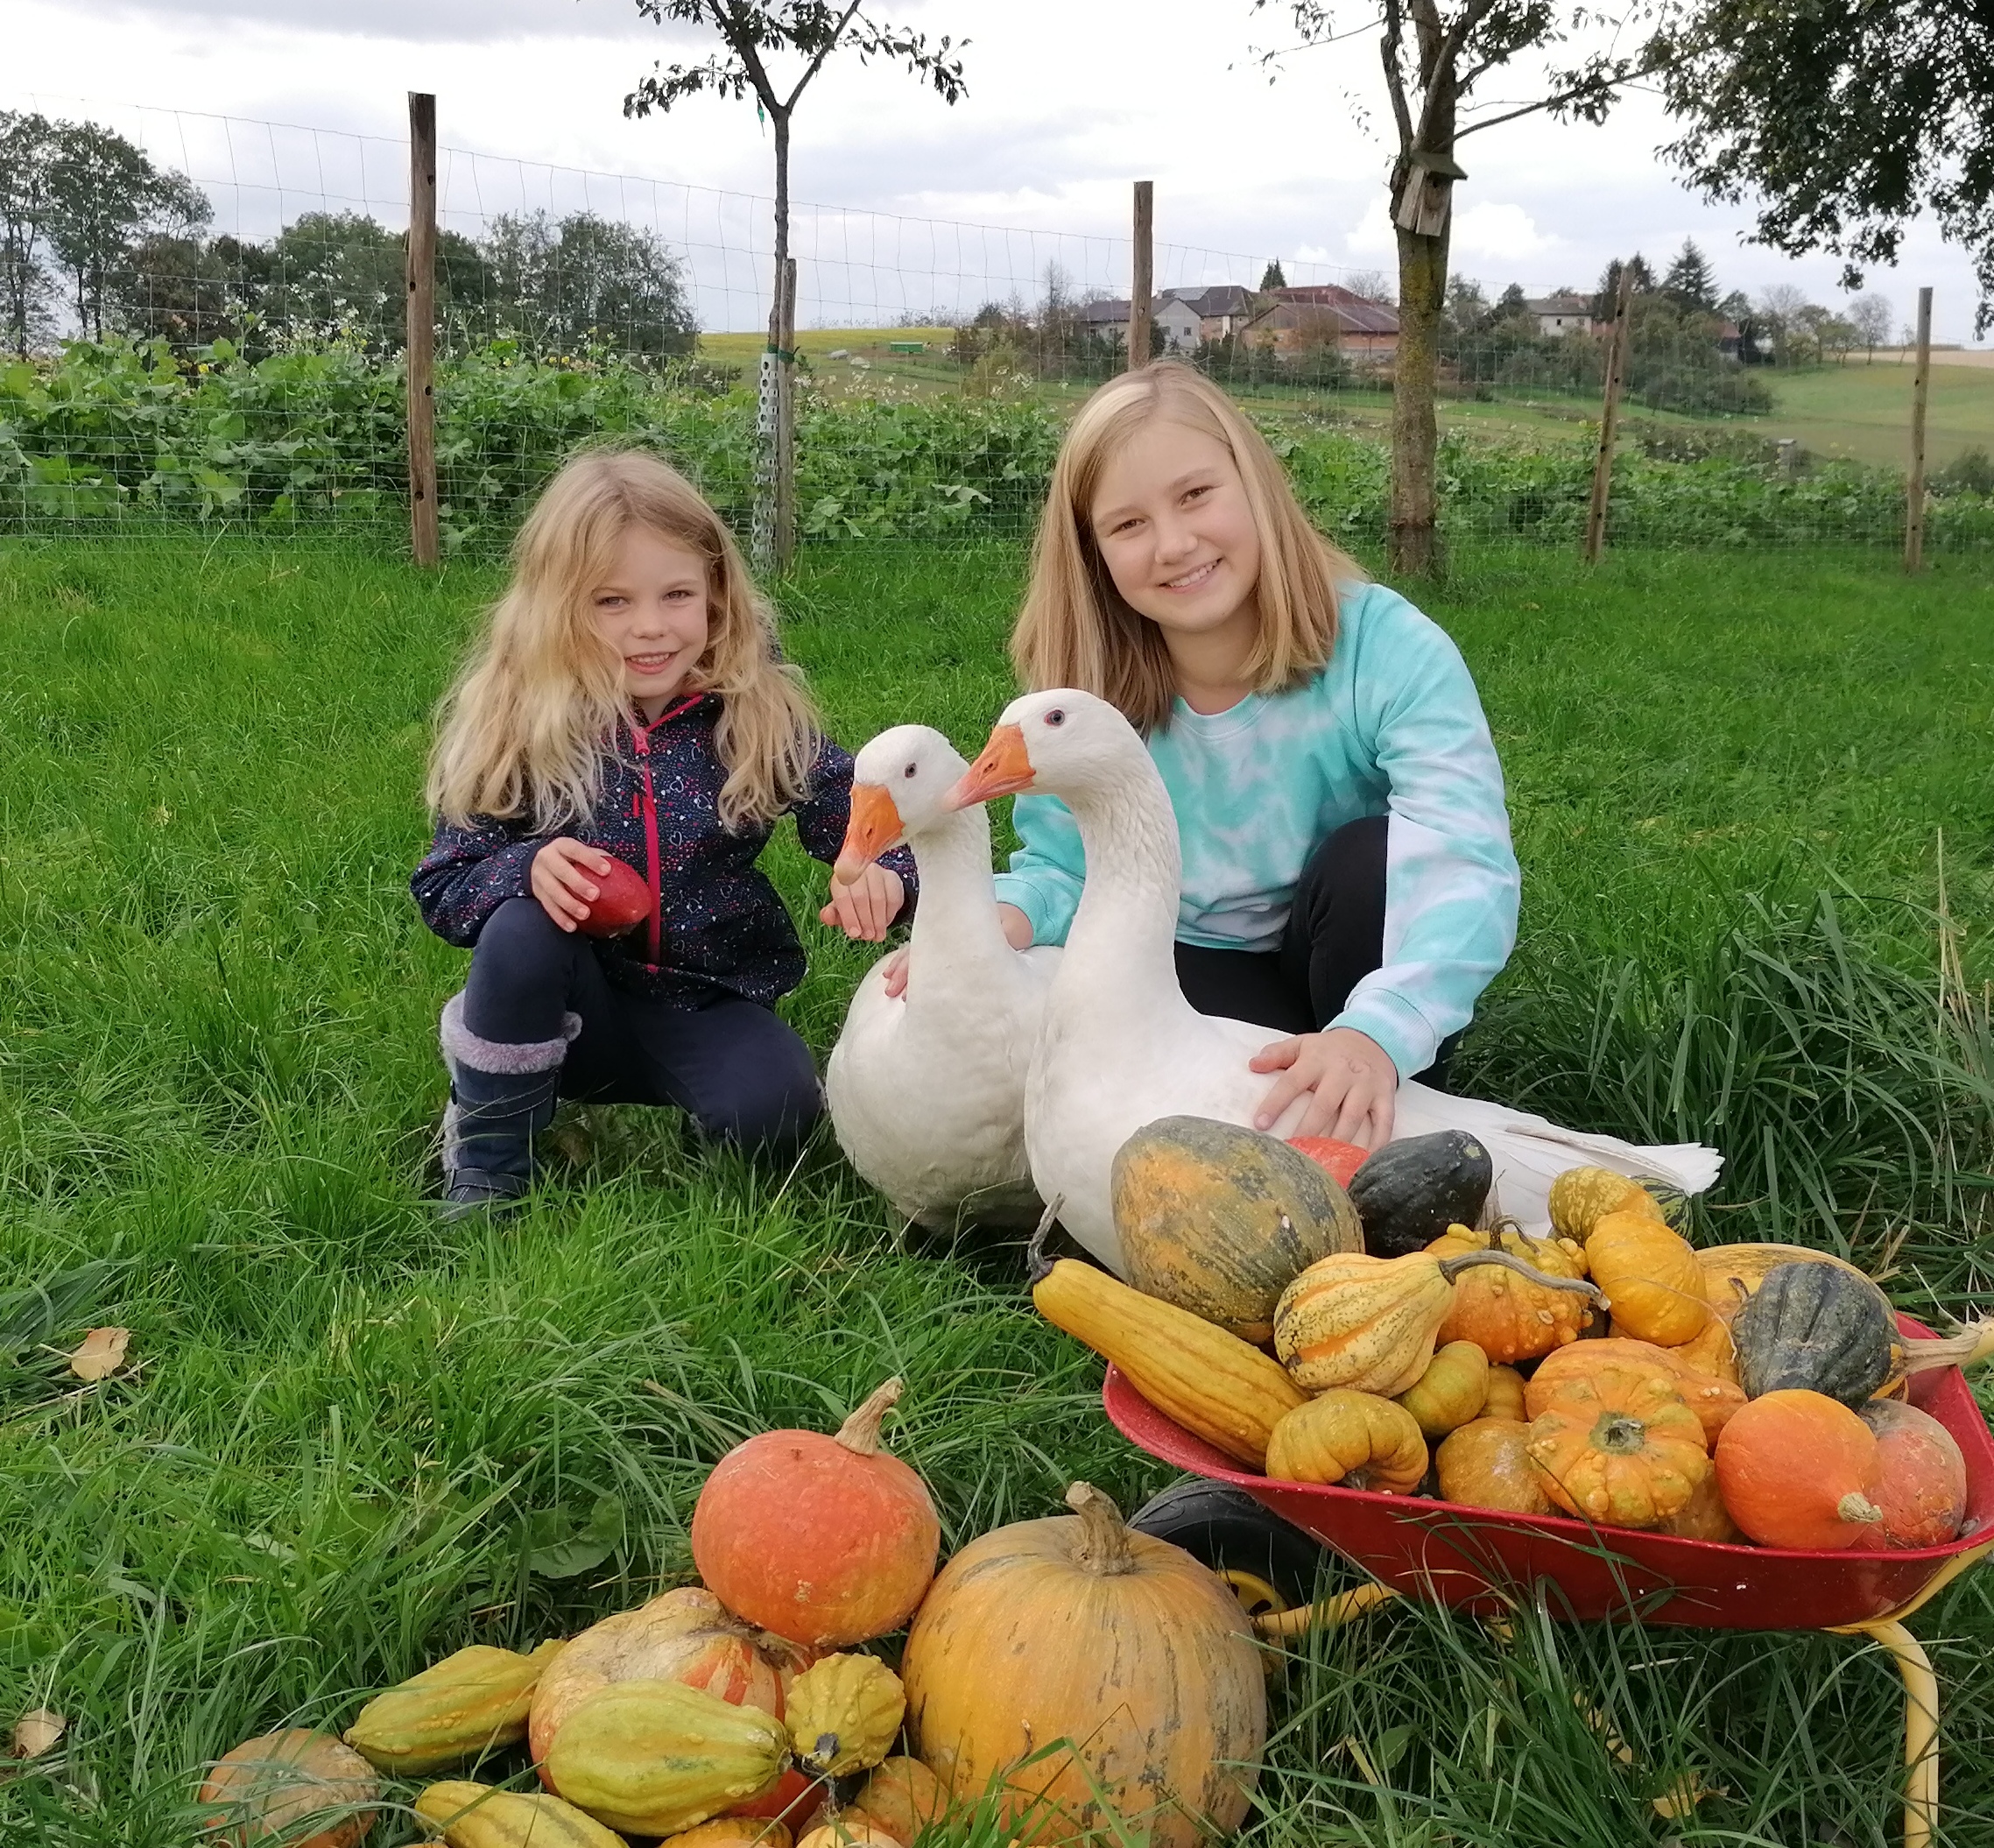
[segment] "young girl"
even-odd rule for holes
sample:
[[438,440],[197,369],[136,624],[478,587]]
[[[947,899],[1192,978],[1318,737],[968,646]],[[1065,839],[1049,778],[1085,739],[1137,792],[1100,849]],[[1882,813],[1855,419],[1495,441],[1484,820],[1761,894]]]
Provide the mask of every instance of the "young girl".
[[[1258,1120],[1265,1128],[1303,1090],[1314,1095],[1301,1131],[1375,1147],[1390,1138],[1397,1083],[1431,1069],[1513,947],[1519,887],[1497,759],[1473,682],[1452,640],[1400,596],[1373,582],[1310,525],[1270,447],[1224,393],[1189,367],[1162,361],[1111,381],[1082,407],[1059,454],[1011,651],[1026,688],[1077,688],[1109,700],[1144,733],[1175,806],[1185,862],[1176,952],[1179,980],[1194,1008],[1292,1033],[1254,1061],[1254,1069],[1277,1073]],[[1055,798],[1024,796],[1014,809],[1022,846],[997,885],[1007,935],[1015,946],[1064,942],[1085,874],[1077,829]]]
[[[429,928],[473,955],[465,989],[444,1006],[440,1038],[452,1086],[443,1148],[448,1206],[459,1214],[516,1200],[532,1182],[532,1138],[552,1120],[556,1097],[683,1106],[708,1139],[750,1147],[794,1145],[820,1111],[819,1083],[807,1047],[772,1010],[804,974],[803,951],[785,906],[756,863],[779,815],[793,813],[803,845],[821,862],[835,859],[847,825],[852,759],[822,732],[799,673],[780,661],[772,619],[722,522],[683,476],[642,452],[595,452],[567,463],[546,490],[518,537],[512,577],[470,662],[445,701],[426,791],[438,829],[411,885]],[[856,885],[838,888],[820,918],[869,942],[880,939],[913,888],[912,860],[896,853]],[[649,882],[650,913],[624,936],[581,935],[610,856],[624,859]]]

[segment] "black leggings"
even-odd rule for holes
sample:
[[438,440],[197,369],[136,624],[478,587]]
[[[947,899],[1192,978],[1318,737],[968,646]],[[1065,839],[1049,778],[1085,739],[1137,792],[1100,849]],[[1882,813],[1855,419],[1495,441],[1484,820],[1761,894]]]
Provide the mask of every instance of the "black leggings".
[[517,897],[502,904],[483,927],[475,947],[463,1007],[464,1025],[482,1040],[515,1045],[560,1040],[566,1012],[579,1016],[581,1025],[561,1068],[560,1095],[593,1102],[680,1105],[708,1139],[753,1146],[798,1143],[821,1111],[821,1094],[809,1049],[770,1008],[731,996],[691,1011],[609,987],[591,938],[558,928],[536,899]]
[[[1387,816],[1363,817],[1331,833],[1319,844],[1303,867],[1279,949],[1268,951],[1226,950],[1176,943],[1175,955],[1180,986],[1194,1010],[1208,1015],[1241,1019],[1293,1034],[1320,1030],[1342,1011],[1356,982],[1382,966],[1386,877]],[[1458,1036],[1449,1036],[1424,1079],[1435,1083]]]

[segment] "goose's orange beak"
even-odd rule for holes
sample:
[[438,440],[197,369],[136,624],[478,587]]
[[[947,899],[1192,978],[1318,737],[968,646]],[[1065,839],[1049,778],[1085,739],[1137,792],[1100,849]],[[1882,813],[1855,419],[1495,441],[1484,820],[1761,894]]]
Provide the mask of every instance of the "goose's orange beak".
[[994,728],[983,751],[943,799],[946,808],[958,810],[1009,794],[1022,793],[1032,789],[1035,776],[1022,730],[1017,724],[999,724]]
[[903,821],[889,792],[881,785],[856,783],[852,786],[848,827],[832,871],[834,882],[845,886],[854,883],[867,867],[902,838]]

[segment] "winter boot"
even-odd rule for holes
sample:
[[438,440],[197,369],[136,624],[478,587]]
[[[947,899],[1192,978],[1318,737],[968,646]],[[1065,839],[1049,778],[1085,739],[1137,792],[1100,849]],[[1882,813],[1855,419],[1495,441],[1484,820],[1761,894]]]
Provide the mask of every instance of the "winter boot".
[[533,1180],[532,1138],[552,1124],[567,1043],[581,1031],[580,1016],[566,1014],[563,1037],[542,1042],[509,1043],[484,1040],[470,1031],[463,1021],[463,997],[460,993],[445,1005],[440,1038],[452,1086],[443,1124],[442,1162],[446,1181],[442,1217],[454,1221],[477,1213],[515,1210]]

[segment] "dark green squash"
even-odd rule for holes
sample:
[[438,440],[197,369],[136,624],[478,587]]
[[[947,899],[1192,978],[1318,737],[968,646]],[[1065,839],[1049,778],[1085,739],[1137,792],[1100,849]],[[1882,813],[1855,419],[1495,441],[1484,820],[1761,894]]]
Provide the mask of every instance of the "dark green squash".
[[1633,1178],[1654,1203],[1664,1222],[1685,1238],[1690,1238],[1693,1217],[1691,1196],[1673,1182],[1651,1175],[1638,1175]]
[[1832,1265],[1797,1261],[1772,1267],[1755,1294],[1738,1308],[1730,1326],[1740,1384],[1751,1400],[1777,1390],[1804,1389],[1824,1394],[1852,1408],[1859,1407],[1885,1383],[1892,1369],[1895,1317],[1882,1291],[1871,1280]]
[[1392,1142],[1371,1154],[1353,1176],[1349,1193],[1363,1225],[1364,1252],[1389,1259],[1422,1250],[1455,1224],[1476,1227],[1487,1202],[1493,1178],[1492,1160],[1482,1142],[1464,1131],[1446,1131]]
[[1279,1139],[1232,1124],[1175,1116],[1148,1124],[1131,1136],[1117,1153],[1110,1173],[1113,1212],[1131,1283],[1144,1293],[1187,1310],[1246,1340],[1264,1344],[1272,1339],[1274,1306],[1288,1283],[1307,1266],[1328,1254],[1363,1249],[1358,1218],[1345,1192],[1321,1166]]

